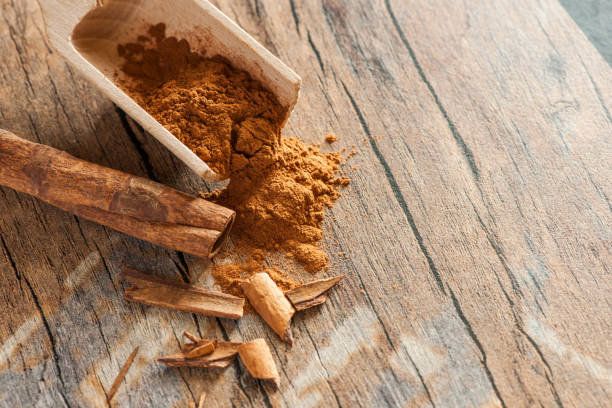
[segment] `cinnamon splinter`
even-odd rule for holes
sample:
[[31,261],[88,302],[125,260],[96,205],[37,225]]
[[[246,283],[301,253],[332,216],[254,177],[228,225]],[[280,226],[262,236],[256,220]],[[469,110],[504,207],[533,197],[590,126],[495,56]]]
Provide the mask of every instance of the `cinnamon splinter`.
[[242,283],[241,286],[250,303],[253,307],[273,330],[285,341],[292,345],[293,340],[290,323],[295,310],[291,304],[280,289],[267,273],[263,272],[255,275]]
[[233,222],[235,215],[233,211],[200,198],[194,197],[150,180],[82,160],[51,147],[24,140],[7,131],[0,129],[0,184],[34,196],[66,211],[158,245],[200,256],[211,257],[217,253]]
[[109,392],[107,396],[107,401],[110,403],[115,394],[128,371],[132,364],[139,349],[137,346],[132,352],[124,364],[116,378],[113,383]]
[[252,376],[255,378],[271,381],[278,389],[279,383],[279,376],[277,368],[268,345],[265,340],[260,338],[247,343],[243,343],[238,347],[238,351],[240,358]]
[[124,298],[129,301],[133,301],[169,309],[225,318],[237,319],[243,316],[244,299],[219,292],[207,290],[186,283],[165,279],[133,270],[124,270],[121,274],[121,278],[127,280],[133,284],[125,290]]
[[[158,361],[168,366],[175,367],[204,367],[223,368],[228,366],[234,361],[238,351],[238,347],[241,343],[214,340],[218,342],[215,350],[211,353],[206,355],[194,358],[187,358],[185,350],[189,350],[185,346],[181,352],[166,356],[158,359]],[[201,341],[209,342],[213,340],[202,339]]]
[[324,303],[327,298],[327,291],[333,287],[345,277],[345,275],[335,277],[317,280],[303,285],[299,287],[286,292],[285,295],[290,301],[292,303],[296,310],[303,310]]

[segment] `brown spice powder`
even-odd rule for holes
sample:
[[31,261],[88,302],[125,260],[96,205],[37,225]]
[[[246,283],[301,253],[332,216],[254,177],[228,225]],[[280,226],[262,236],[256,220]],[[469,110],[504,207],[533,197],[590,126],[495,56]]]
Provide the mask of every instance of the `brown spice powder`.
[[335,134],[331,133],[329,133],[325,138],[325,142],[331,144],[335,142],[339,139]]
[[237,215],[232,236],[244,263],[228,263],[216,266],[213,275],[217,283],[227,292],[241,296],[240,281],[265,270],[284,291],[297,286],[282,270],[267,267],[265,251],[281,251],[313,273],[327,268],[329,260],[318,245],[322,237],[324,210],[332,206],[339,196],[338,187],[349,183],[347,178],[337,176],[342,158],[339,153],[322,153],[316,145],[307,145],[297,138],[281,138],[280,133],[285,110],[273,95],[245,72],[235,69],[221,57],[208,58],[191,50],[187,41],[165,36],[165,25],[159,24],[150,29],[147,36],[140,36],[138,42],[121,45],[118,50],[125,61],[122,69],[132,80],[120,83],[124,90],[161,123],[221,175],[231,176],[227,188],[209,193],[205,197],[235,210]]
[[165,36],[165,25],[161,23],[151,27],[148,32],[150,37],[140,35],[138,42],[118,45],[119,56],[124,58],[122,69],[132,80],[119,82],[123,89],[168,130],[193,151],[217,173],[224,177],[243,169],[251,163],[260,166],[268,165],[274,160],[275,149],[280,139],[280,132],[284,111],[273,94],[265,89],[246,72],[235,69],[222,57],[206,58],[202,55],[191,51],[188,41]]

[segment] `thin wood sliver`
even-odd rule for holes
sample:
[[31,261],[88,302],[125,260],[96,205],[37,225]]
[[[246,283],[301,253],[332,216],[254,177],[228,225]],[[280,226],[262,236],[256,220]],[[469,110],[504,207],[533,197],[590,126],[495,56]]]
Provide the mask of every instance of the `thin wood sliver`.
[[132,352],[122,367],[118,375],[114,381],[109,392],[107,396],[107,401],[110,402],[116,393],[124,378],[132,364],[140,347],[138,345]]

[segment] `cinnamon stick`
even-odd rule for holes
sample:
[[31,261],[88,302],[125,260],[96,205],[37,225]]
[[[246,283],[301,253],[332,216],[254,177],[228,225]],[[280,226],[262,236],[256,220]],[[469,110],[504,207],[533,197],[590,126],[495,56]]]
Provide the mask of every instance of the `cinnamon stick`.
[[345,275],[335,277],[317,280],[303,285],[286,292],[285,295],[297,310],[303,310],[324,303],[327,298],[327,291],[333,287],[345,277]]
[[243,316],[244,299],[219,292],[207,290],[186,283],[165,279],[133,270],[124,270],[119,277],[132,283],[125,291],[124,296],[126,300],[169,309],[225,318],[237,319]]
[[79,159],[51,147],[24,140],[5,130],[0,129],[0,184],[31,195],[62,209],[130,235],[158,245],[200,256],[212,257],[220,249],[220,245],[229,232],[235,216],[233,211],[200,198],[186,194],[147,179],[138,177]]
[[[238,351],[238,346],[243,343],[221,341],[217,341],[217,345],[215,349],[212,353],[202,356],[194,358],[188,358],[184,351],[163,357],[158,359],[158,361],[168,366],[175,367],[204,367],[223,368],[228,366],[234,361]],[[210,341],[212,340],[201,339],[205,341]]]
[[279,376],[277,368],[266,340],[260,338],[250,342],[244,343],[237,347],[240,358],[252,376],[255,378],[271,381],[278,389],[279,383]]
[[267,273],[263,272],[255,275],[242,283],[241,286],[250,303],[253,307],[274,331],[285,341],[292,344],[293,340],[290,323],[295,310],[291,304],[280,289]]

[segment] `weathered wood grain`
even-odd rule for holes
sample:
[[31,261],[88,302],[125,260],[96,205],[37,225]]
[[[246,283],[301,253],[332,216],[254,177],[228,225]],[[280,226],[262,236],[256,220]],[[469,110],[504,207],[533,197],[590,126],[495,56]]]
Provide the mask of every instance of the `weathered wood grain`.
[[[327,303],[293,317],[294,344],[288,347],[254,315],[231,322],[124,303],[118,275],[123,267],[137,267],[211,286],[207,261],[158,248],[65,213],[25,195],[0,187],[0,304],[9,312],[0,314],[0,406],[105,406],[105,394],[132,349],[139,345],[141,352],[115,399],[117,406],[185,406],[206,389],[209,406],[608,406],[612,394],[610,286],[612,259],[612,71],[555,0],[450,2],[439,0],[326,1],[219,0],[215,4],[304,77],[302,95],[284,133],[314,142],[331,130],[341,137],[334,147],[360,151],[348,162],[352,183],[327,218],[325,240],[335,265],[330,274],[347,274],[344,284],[330,293]],[[66,66],[44,41],[36,1],[0,0],[0,126],[36,141],[62,149],[78,157],[162,182],[192,194],[205,187],[202,182]],[[280,393],[252,379],[238,363],[222,371],[164,368],[153,360],[178,349],[183,329],[205,337],[241,341],[262,337],[270,343],[281,377]]]

